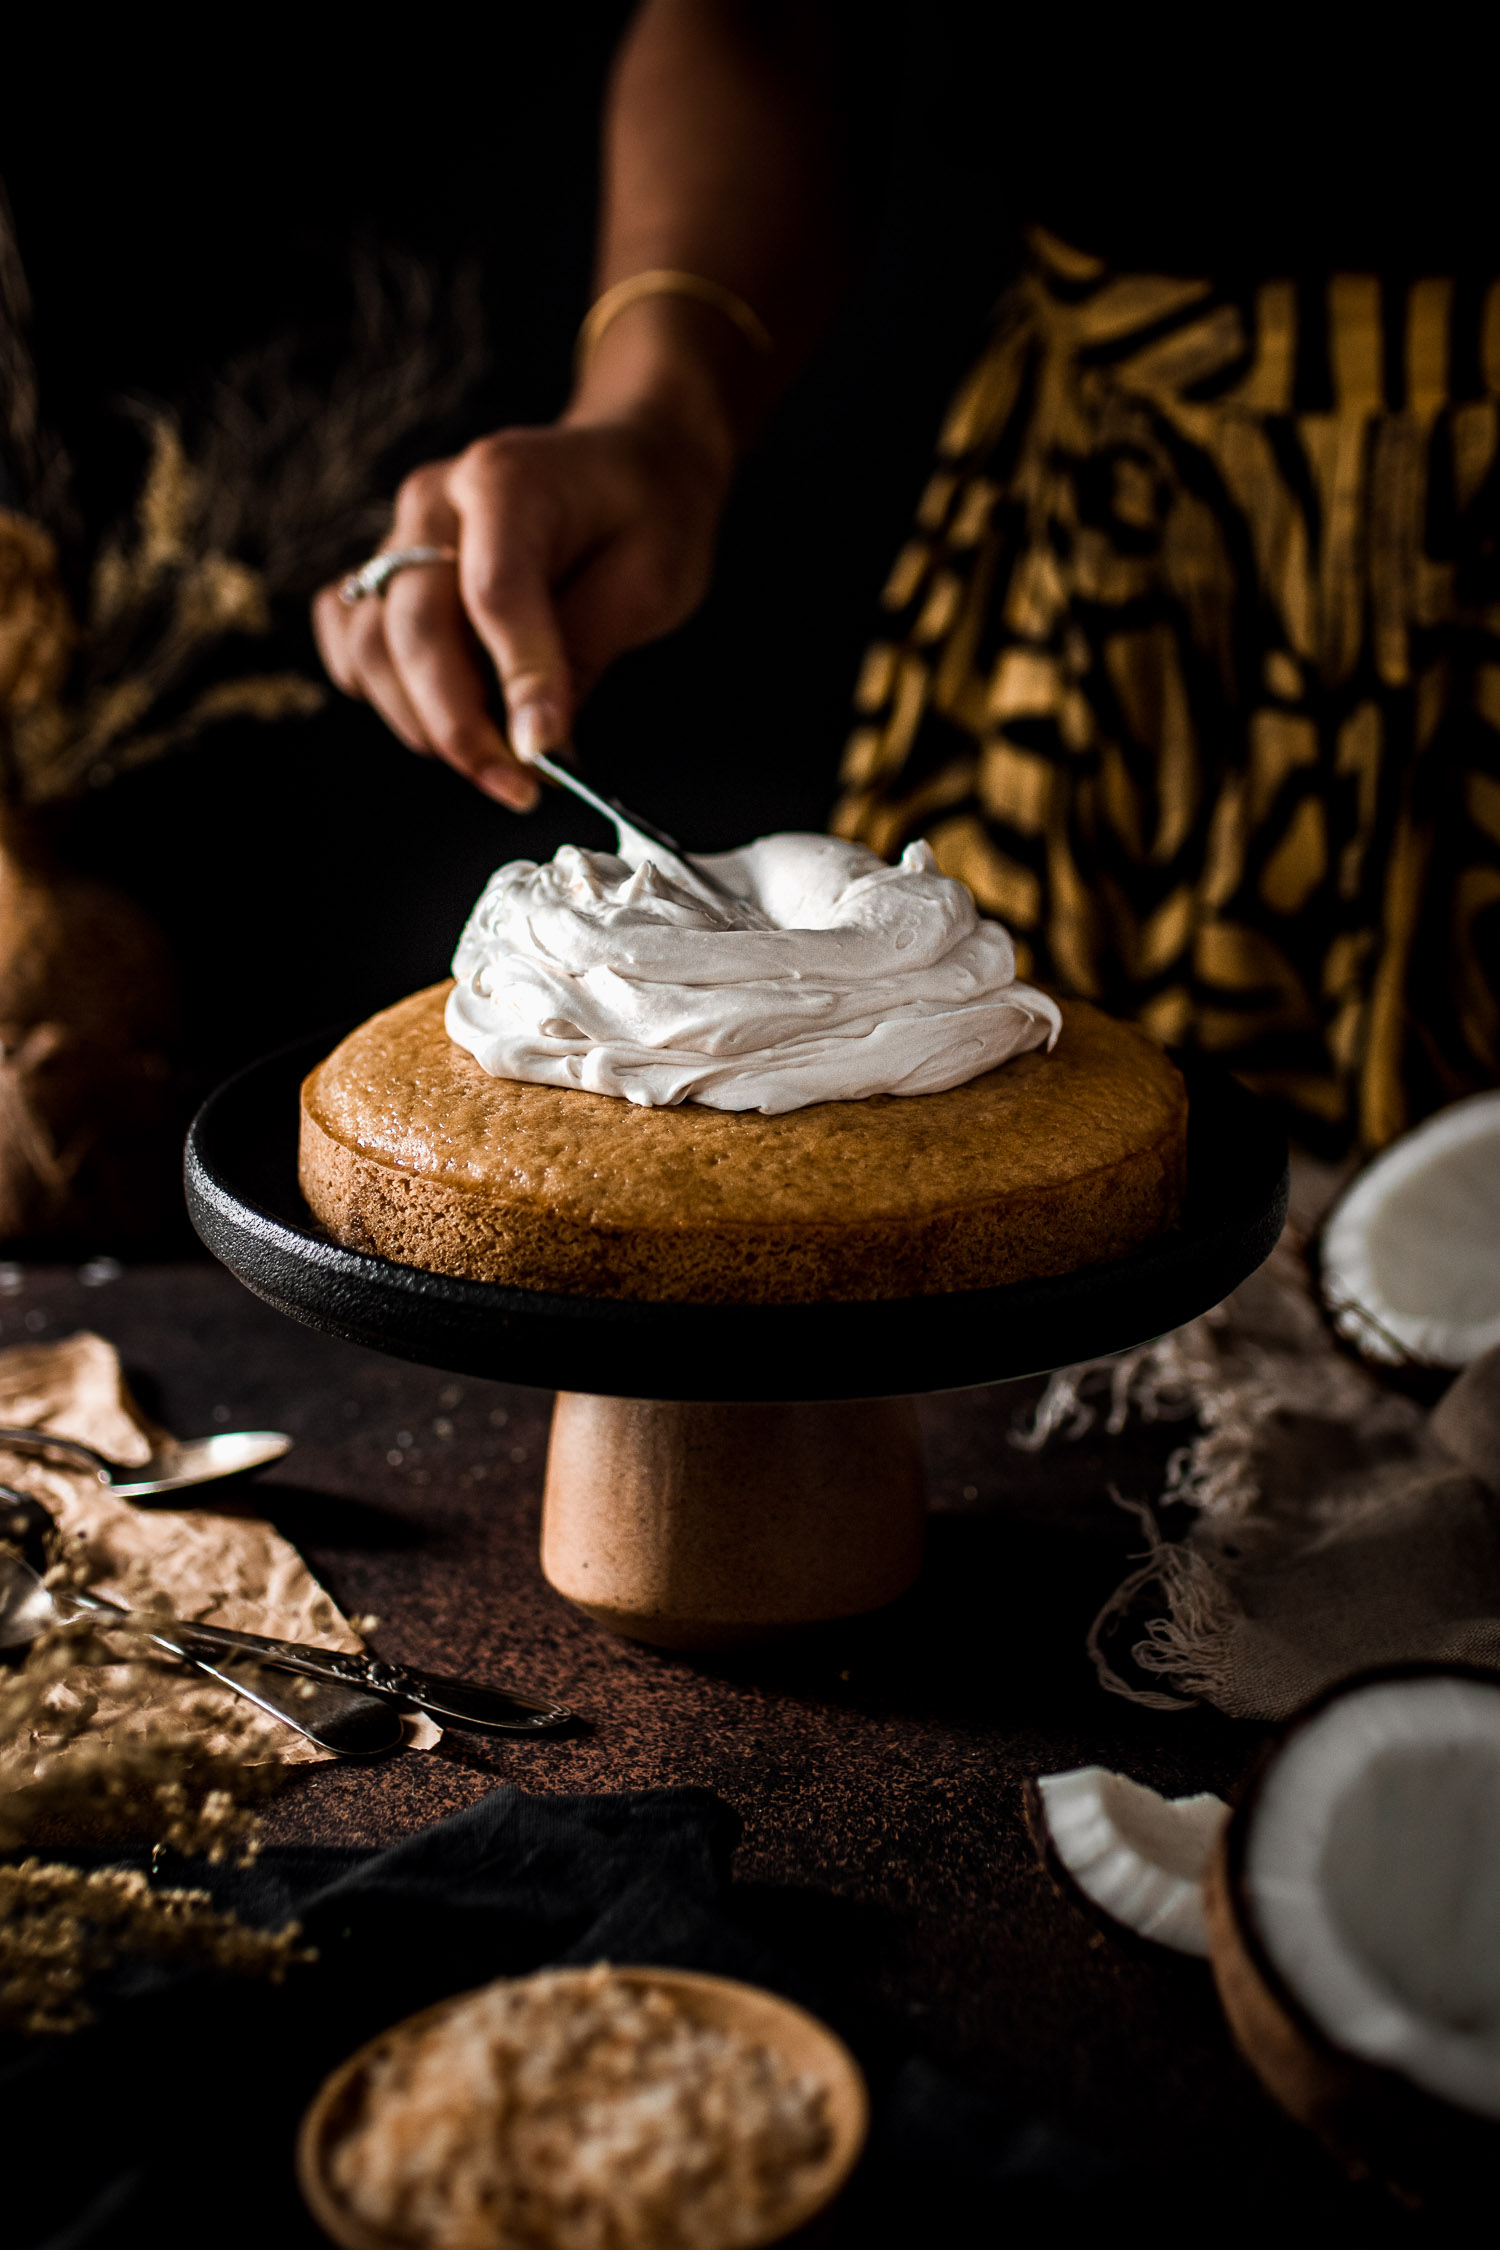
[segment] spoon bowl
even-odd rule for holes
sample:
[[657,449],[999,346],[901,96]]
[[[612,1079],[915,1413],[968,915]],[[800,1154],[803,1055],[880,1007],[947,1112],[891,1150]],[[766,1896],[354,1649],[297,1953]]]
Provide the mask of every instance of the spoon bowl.
[[282,1458],[295,1442],[287,1433],[272,1431],[221,1432],[207,1437],[176,1441],[158,1451],[136,1472],[113,1470],[109,1480],[111,1490],[121,1498],[145,1497],[252,1472]]
[[50,1591],[31,1567],[15,1555],[0,1553],[0,1650],[8,1651],[25,1647],[59,1621],[60,1613]]
[[50,1457],[96,1474],[98,1482],[119,1498],[145,1498],[249,1473],[283,1457],[295,1442],[288,1433],[273,1431],[224,1432],[201,1438],[167,1441],[142,1465],[115,1463],[83,1441],[35,1429],[0,1428],[0,1448]]

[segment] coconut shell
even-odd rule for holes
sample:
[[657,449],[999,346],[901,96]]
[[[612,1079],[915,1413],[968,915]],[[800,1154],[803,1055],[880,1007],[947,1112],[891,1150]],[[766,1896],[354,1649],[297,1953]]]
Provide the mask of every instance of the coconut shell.
[[1390,1357],[1373,1357],[1362,1350],[1359,1343],[1340,1326],[1324,1284],[1321,1233],[1310,1240],[1303,1250],[1314,1303],[1320,1313],[1326,1338],[1342,1358],[1369,1374],[1377,1375],[1382,1385],[1412,1399],[1418,1405],[1429,1410],[1440,1400],[1451,1379],[1451,1369],[1437,1367],[1412,1355],[1394,1338],[1389,1339]]
[[1371,1670],[1320,1695],[1290,1722],[1254,1766],[1214,1854],[1204,1888],[1214,1979],[1235,2044],[1268,2093],[1289,2116],[1312,2131],[1352,2179],[1374,2179],[1406,2203],[1440,2208],[1467,2203],[1481,2192],[1491,2198],[1500,2168],[1500,2124],[1443,2102],[1400,2074],[1341,2051],[1306,2011],[1270,1959],[1257,1929],[1243,1877],[1247,1852],[1266,1778],[1282,1746],[1332,1701],[1358,1688],[1388,1680],[1451,1677],[1479,1679],[1494,1688],[1496,1675],[1469,1667],[1412,1664]]
[[99,1247],[145,1239],[177,1209],[177,1124],[172,1111],[169,1044],[174,1018],[172,968],[165,941],[147,915],[120,892],[60,867],[32,831],[11,812],[0,818],[0,1241],[28,1243],[65,1237]]
[[1028,1777],[1022,1784],[1022,1812],[1037,1866],[1058,1902],[1088,1925],[1093,1933],[1090,1942],[1096,1946],[1110,1940],[1160,1961],[1163,1949],[1111,1915],[1083,1890],[1058,1853],[1047,1818],[1045,1803],[1035,1777]]
[[[1147,1942],[1105,1912],[1076,1882],[1058,1854],[1046,1815],[1045,1804],[1035,1777],[1027,1777],[1020,1786],[1023,1817],[1039,1873],[1044,1875],[1055,1897],[1069,1909],[1082,1915],[1099,1937],[1114,1936],[1144,1949]],[[1160,1947],[1150,1949],[1159,1955]]]

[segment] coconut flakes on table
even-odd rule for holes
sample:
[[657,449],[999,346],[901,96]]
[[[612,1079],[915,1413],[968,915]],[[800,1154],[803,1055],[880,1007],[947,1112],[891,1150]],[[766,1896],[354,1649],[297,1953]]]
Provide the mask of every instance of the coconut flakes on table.
[[1117,1772],[1094,1766],[1038,1777],[1034,1788],[1047,1841],[1060,1865],[1082,1893],[1106,1915],[1145,1938],[1184,1953],[1207,1957],[1210,1948],[1201,1895],[1208,1865],[1229,1812],[1224,1800],[1207,1792],[1171,1800]]
[[790,2211],[806,2167],[818,2165],[830,2144],[823,2089],[812,2079],[794,2075],[767,2049],[693,2020],[661,1993],[628,1984],[603,1965],[588,1973],[560,1972],[487,1988],[378,2058],[368,2073],[360,2121],[332,2152],[331,2177],[350,2210],[369,2225],[442,2250],[727,2250],[760,2239],[781,2210]]

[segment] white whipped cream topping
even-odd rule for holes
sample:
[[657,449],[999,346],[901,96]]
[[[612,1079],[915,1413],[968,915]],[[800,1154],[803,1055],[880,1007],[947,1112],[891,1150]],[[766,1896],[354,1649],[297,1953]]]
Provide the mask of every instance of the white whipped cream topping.
[[491,877],[458,943],[446,1029],[492,1075],[618,1096],[645,1107],[693,1101],[715,1108],[775,1114],[826,1101],[943,1092],[1059,1035],[1060,1012],[1048,996],[1015,980],[1014,944],[1001,925],[981,918],[966,887],[941,875],[929,847],[915,842],[894,867],[856,843],[814,834],[780,834],[699,863],[754,910],[743,915],[696,880],[691,866],[622,828],[620,856],[564,846],[546,866],[518,859]]

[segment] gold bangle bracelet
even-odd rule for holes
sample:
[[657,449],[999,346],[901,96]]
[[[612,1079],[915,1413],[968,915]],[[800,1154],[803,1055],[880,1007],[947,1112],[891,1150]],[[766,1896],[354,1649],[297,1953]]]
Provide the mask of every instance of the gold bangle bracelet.
[[651,269],[626,277],[609,288],[592,305],[579,330],[575,357],[580,368],[585,365],[604,333],[617,316],[635,302],[651,296],[676,295],[705,304],[724,315],[759,356],[769,357],[775,348],[771,333],[750,305],[730,289],[707,278],[688,272],[669,269]]

